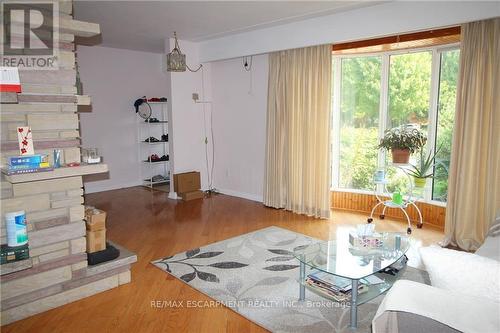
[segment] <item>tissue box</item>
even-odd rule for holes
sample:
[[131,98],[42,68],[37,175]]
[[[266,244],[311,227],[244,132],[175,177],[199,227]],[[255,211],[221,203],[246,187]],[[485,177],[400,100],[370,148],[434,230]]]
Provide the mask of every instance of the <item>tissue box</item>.
[[361,248],[380,248],[384,246],[384,241],[382,235],[378,234],[374,234],[370,236],[359,236],[355,233],[350,232],[352,233],[349,233],[349,242],[351,246]]

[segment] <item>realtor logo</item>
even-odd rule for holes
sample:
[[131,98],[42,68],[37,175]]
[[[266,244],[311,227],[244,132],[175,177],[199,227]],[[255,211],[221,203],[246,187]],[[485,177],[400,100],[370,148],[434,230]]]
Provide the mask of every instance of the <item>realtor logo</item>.
[[12,67],[17,67],[25,69],[56,69],[58,48],[58,4],[56,1],[52,2],[32,2],[4,1],[1,6],[2,12],[2,43],[1,66]]

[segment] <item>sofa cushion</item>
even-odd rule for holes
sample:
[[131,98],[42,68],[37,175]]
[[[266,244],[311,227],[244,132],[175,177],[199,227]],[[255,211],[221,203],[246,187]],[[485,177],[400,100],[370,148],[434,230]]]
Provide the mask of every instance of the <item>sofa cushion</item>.
[[[413,320],[413,327],[400,327],[399,322],[394,322],[394,316],[387,316],[387,312],[403,312],[420,316],[443,324],[458,331],[472,333],[499,332],[500,322],[500,303],[481,297],[476,297],[434,287],[408,280],[397,280],[382,301],[372,322],[372,333],[406,333],[420,332],[424,326],[427,333],[449,332],[446,328],[429,323],[423,325]],[[431,329],[437,327],[437,332]]]
[[470,253],[446,249],[437,246],[421,247],[420,252],[423,264],[430,275],[431,285],[439,288],[467,294],[472,296],[488,298],[496,302],[500,302],[500,262],[489,258]]
[[497,216],[490,228],[484,243],[476,252],[476,254],[481,256],[500,261],[500,216]]
[[500,262],[500,236],[492,237],[490,236],[485,239],[485,241],[483,244],[475,253],[477,255],[498,261]]

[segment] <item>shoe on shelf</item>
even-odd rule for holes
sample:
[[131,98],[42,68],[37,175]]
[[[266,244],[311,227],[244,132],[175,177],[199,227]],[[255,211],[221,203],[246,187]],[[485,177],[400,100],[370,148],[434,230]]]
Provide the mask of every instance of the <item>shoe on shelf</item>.
[[158,123],[159,121],[158,119],[153,117],[153,118],[146,119],[145,122],[150,123]]
[[162,161],[169,161],[169,156],[168,155],[164,155],[159,159]]
[[166,142],[168,142],[168,134],[163,134],[161,137],[161,141]]
[[158,99],[160,100],[158,101],[163,102],[167,102],[167,98],[166,97],[162,97]]
[[160,175],[156,175],[152,177],[151,180],[151,181],[155,182],[159,182],[164,181],[167,179],[164,176]]
[[148,138],[143,141],[148,142],[152,143],[155,142],[159,142],[161,141],[156,138],[151,136],[151,137]]
[[152,155],[148,157],[147,162],[156,162],[161,161],[160,157],[156,154],[152,154]]

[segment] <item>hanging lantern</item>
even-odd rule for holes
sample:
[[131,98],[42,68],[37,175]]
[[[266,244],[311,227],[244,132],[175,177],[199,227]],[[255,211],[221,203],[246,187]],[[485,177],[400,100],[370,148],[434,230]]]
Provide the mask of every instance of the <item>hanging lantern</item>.
[[185,72],[186,70],[186,55],[181,53],[176,34],[176,32],[174,32],[175,45],[171,52],[167,55],[167,71],[172,72]]

